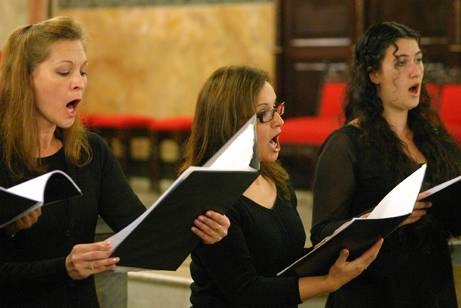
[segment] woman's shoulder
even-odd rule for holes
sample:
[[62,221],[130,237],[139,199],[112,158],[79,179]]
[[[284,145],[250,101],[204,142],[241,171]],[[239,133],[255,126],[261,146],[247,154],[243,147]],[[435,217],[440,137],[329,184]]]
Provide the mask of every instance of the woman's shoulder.
[[339,148],[345,148],[343,147],[349,148],[353,145],[356,145],[362,132],[361,128],[355,125],[348,123],[342,127],[332,132],[326,139],[321,147],[320,151],[326,148],[332,148],[330,147]]
[[86,134],[86,138],[87,136],[88,141],[91,146],[104,145],[105,143],[104,139],[99,135],[96,133],[91,131],[87,131]]
[[87,140],[92,150],[93,154],[104,153],[110,151],[109,147],[107,143],[101,136],[94,132],[88,131],[86,133]]

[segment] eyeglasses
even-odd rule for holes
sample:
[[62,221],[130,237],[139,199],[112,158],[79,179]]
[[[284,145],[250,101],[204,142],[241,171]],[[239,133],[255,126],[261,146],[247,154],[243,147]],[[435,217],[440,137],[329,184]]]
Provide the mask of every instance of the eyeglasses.
[[261,123],[265,123],[271,121],[274,117],[276,111],[281,117],[284,114],[285,110],[285,102],[282,102],[273,108],[265,111],[259,112],[256,115],[260,122]]

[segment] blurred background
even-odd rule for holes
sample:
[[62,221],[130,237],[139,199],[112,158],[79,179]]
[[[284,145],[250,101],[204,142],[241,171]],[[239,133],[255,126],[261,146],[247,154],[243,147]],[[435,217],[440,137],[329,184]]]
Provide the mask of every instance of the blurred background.
[[[80,107],[82,121],[92,130],[99,132],[113,149],[130,181],[148,207],[176,176],[176,169],[182,158],[184,143],[190,132],[196,97],[202,84],[213,71],[222,65],[245,64],[261,68],[269,72],[280,101],[286,101],[287,108],[283,135],[281,160],[289,172],[300,201],[300,212],[308,233],[310,226],[311,196],[310,187],[318,149],[328,134],[342,125],[340,112],[355,43],[364,30],[376,22],[391,20],[407,24],[421,33],[424,56],[426,82],[433,101],[433,107],[439,111],[445,123],[457,140],[461,143],[461,0],[162,0],[0,0],[0,47],[4,44],[9,33],[19,26],[40,21],[53,16],[64,15],[73,17],[82,23],[87,33],[89,66],[89,81],[84,102]],[[177,273],[165,273],[149,271],[105,274],[98,277],[101,303],[103,307],[187,307],[190,278],[187,261]],[[457,242],[453,240],[455,269],[458,277],[460,257],[457,253]],[[301,307],[321,307],[324,299],[320,297]],[[98,233],[101,238],[111,233],[101,221]]]

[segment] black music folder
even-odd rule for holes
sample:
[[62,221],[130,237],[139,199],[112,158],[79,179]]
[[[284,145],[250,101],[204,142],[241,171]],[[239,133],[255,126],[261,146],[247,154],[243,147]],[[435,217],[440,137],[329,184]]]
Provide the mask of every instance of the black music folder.
[[67,174],[59,170],[54,170],[9,188],[0,187],[0,228],[5,226],[24,216],[39,207],[82,195],[80,188],[75,183]]
[[259,163],[255,130],[257,117],[253,116],[203,167],[189,167],[159,198],[149,209],[128,226],[110,238],[113,248],[113,255],[120,257],[119,266],[164,270],[176,270],[201,240],[190,230],[195,218],[210,209],[225,213],[238,199],[259,174]]
[[316,245],[306,254],[278,273],[278,276],[283,275],[286,271],[294,269],[299,276],[311,276],[324,275],[328,273],[329,269],[334,263],[338,257],[341,249],[346,248],[350,251],[349,259],[353,259],[359,256],[369,248],[380,238],[384,238],[399,227],[400,223],[404,221],[412,212],[423,181],[426,169],[426,164],[425,164],[393,188],[368,215],[367,217],[357,217],[352,219],[345,223]]

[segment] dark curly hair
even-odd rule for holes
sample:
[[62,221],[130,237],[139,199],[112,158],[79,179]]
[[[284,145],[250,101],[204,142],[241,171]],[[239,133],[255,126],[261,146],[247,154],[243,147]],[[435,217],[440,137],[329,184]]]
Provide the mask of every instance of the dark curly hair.
[[[354,62],[352,68],[352,77],[347,90],[346,100],[344,110],[346,122],[358,120],[363,131],[362,138],[365,145],[382,154],[386,167],[394,172],[394,181],[397,182],[414,169],[415,163],[405,152],[405,146],[392,130],[383,116],[384,107],[381,100],[377,93],[377,86],[371,81],[369,76],[370,72],[380,72],[386,50],[392,45],[398,50],[396,43],[398,39],[404,38],[415,39],[420,46],[420,35],[412,29],[404,25],[394,22],[383,22],[372,26],[365,32],[356,45]],[[418,106],[410,110],[408,116],[408,125],[413,134],[413,141],[428,161],[428,173],[431,177],[431,181],[437,183],[455,176],[461,174],[461,150],[455,140],[450,136],[436,111],[431,109],[430,98],[423,82]]]

